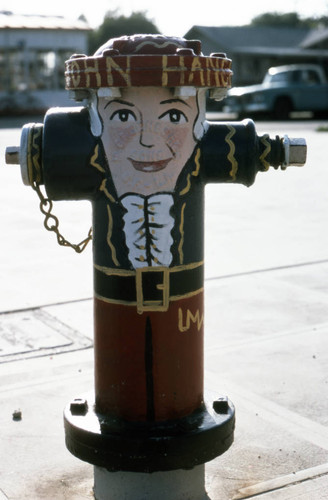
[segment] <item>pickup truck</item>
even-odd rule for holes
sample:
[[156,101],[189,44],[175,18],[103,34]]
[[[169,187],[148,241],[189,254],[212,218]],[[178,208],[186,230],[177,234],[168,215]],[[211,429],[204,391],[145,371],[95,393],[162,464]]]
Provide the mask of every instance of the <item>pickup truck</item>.
[[265,76],[261,84],[242,87],[237,87],[230,89],[224,103],[223,111],[231,113],[236,113],[241,118],[247,116],[262,114],[269,115],[276,119],[287,119],[292,111],[310,111],[317,115],[321,114],[328,113],[328,85],[324,71],[320,65],[310,64],[295,64],[290,65],[271,67]]

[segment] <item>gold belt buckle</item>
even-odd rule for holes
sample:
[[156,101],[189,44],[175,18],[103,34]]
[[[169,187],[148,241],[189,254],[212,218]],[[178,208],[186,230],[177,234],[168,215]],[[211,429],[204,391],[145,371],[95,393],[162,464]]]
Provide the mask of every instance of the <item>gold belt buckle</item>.
[[[146,311],[167,311],[169,306],[170,285],[169,278],[169,267],[157,266],[155,267],[145,267],[136,269],[136,286],[137,308],[137,312],[140,314]],[[161,290],[161,298],[159,299],[151,297],[153,291],[154,296],[158,295],[158,290]]]

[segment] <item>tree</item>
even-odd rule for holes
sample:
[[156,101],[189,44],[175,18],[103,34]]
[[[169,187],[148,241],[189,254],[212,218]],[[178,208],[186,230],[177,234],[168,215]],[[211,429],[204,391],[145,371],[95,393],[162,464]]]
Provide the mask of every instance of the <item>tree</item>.
[[146,17],[146,13],[141,11],[133,12],[129,17],[119,14],[117,10],[107,12],[102,23],[99,28],[91,32],[89,36],[89,53],[92,54],[109,39],[119,37],[124,35],[143,34],[158,34],[159,30],[153,22]]
[[317,28],[319,25],[328,26],[328,17],[326,16],[305,18],[303,20],[298,13],[294,12],[286,13],[270,12],[259,15],[252,19],[251,26],[271,26],[294,27]]
[[302,25],[302,22],[300,18],[298,13],[294,12],[286,13],[282,14],[280,13],[275,12],[271,13],[266,13],[259,15],[252,19],[251,25],[256,26],[291,26],[296,27]]

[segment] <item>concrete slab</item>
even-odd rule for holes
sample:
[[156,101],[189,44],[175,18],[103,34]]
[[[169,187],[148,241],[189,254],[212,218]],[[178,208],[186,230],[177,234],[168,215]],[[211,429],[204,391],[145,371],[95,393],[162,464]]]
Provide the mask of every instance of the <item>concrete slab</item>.
[[43,307],[42,310],[53,316],[66,325],[68,325],[76,331],[92,341],[93,339],[93,300],[89,299],[82,301],[75,301],[59,305],[52,305],[47,307]]

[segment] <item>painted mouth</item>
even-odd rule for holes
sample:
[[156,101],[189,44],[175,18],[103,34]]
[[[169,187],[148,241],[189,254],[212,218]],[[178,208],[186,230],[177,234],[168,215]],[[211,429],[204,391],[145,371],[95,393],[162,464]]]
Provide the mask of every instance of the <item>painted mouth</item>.
[[148,162],[132,160],[132,158],[128,158],[132,164],[133,168],[137,170],[138,171],[149,173],[150,172],[157,172],[162,170],[165,169],[168,164],[171,160],[171,158],[163,160],[155,161],[146,161]]

